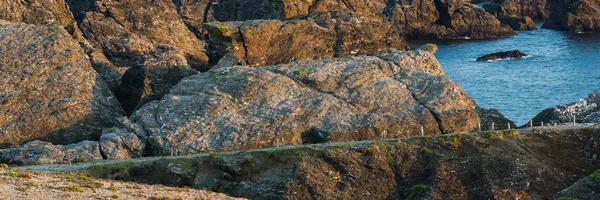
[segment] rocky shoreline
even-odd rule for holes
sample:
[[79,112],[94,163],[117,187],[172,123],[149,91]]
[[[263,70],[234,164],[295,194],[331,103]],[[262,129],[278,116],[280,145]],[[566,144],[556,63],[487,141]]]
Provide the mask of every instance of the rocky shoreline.
[[[16,165],[71,164],[94,161],[162,156],[179,156],[203,153],[267,148],[279,145],[309,145],[317,143],[352,142],[377,139],[440,135],[478,131],[481,126],[494,122],[515,125],[496,110],[481,108],[456,83],[446,76],[435,56],[437,46],[429,43],[413,50],[406,39],[494,39],[514,36],[517,30],[537,30],[533,19],[548,19],[544,27],[576,31],[596,31],[599,3],[591,0],[568,2],[550,0],[541,2],[508,0],[488,2],[481,8],[466,1],[449,1],[425,0],[409,1],[283,0],[279,1],[221,0],[32,0],[28,1],[9,1],[0,6],[0,163]],[[294,169],[283,175],[301,177],[291,182],[270,183],[277,193],[261,193],[253,186],[243,187],[226,179],[245,180],[250,176],[240,165],[251,161],[234,157],[210,162],[211,171],[227,171],[229,178],[217,177],[233,196],[269,198],[320,197],[343,198],[360,196],[357,190],[342,194],[323,187]],[[446,156],[433,152],[412,154],[396,144],[385,144],[381,147],[367,146],[340,149],[373,156],[373,162],[388,163],[390,168],[367,168],[383,170],[372,180],[419,176],[434,178],[431,174],[409,167],[404,172],[401,165],[380,158],[387,156],[415,164]],[[597,122],[597,94],[593,93],[583,102],[560,106],[543,112],[533,120],[547,122],[566,122],[575,115],[579,122]],[[479,180],[463,180],[468,183],[459,191],[442,189],[453,180],[429,182],[420,189],[427,194],[412,198],[437,198],[446,193],[453,195],[497,195],[498,188],[488,187],[489,191],[471,191],[469,184],[480,184]],[[320,150],[301,156],[302,163],[295,159],[278,162],[263,160],[263,164],[304,166],[313,170],[313,163],[330,163],[340,155],[339,162],[358,162],[337,152]],[[381,186],[385,191],[373,188],[372,197],[410,198],[408,187],[426,180],[417,178],[409,183],[399,181]],[[174,186],[190,185],[220,191],[218,186],[208,186],[209,178],[178,177]],[[358,183],[375,185],[382,182],[350,182],[342,184],[331,182],[329,187],[358,188]],[[488,148],[461,136],[457,140],[479,151]],[[163,176],[187,176],[189,171],[168,168]],[[352,180],[360,175],[339,172],[334,178],[345,181]],[[153,180],[151,174],[141,174],[134,179],[141,182]],[[507,196],[517,197],[526,191],[513,187]],[[233,193],[245,190],[255,192],[249,196]],[[542,192],[532,191],[531,196],[543,196]],[[488,177],[488,184],[499,181]],[[380,154],[393,150],[398,154]],[[433,146],[420,144],[421,149]]]

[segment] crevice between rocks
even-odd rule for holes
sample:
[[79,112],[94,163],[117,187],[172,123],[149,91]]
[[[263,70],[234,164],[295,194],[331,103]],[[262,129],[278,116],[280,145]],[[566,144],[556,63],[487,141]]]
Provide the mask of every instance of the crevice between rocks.
[[399,81],[401,83],[409,90],[410,94],[417,103],[418,103],[430,112],[438,124],[438,127],[441,133],[443,134],[445,133],[445,129],[442,124],[442,120],[440,115],[431,108],[428,106],[417,97],[415,93],[417,93],[416,92],[412,90],[409,86]]
[[247,45],[244,38],[245,38],[245,35],[243,33],[243,29],[242,31],[243,24],[238,27],[238,31],[240,35],[240,39],[242,43],[242,47],[244,48],[244,57],[242,61],[245,62],[240,64],[244,65],[249,65],[248,56],[248,52]]

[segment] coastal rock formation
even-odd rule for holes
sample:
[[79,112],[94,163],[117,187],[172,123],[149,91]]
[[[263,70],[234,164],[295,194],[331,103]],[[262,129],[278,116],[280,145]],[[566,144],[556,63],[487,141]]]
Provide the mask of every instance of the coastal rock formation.
[[537,30],[537,27],[534,21],[529,17],[519,17],[501,16],[503,17],[498,17],[498,18],[502,24],[505,24],[509,26],[514,30]]
[[600,199],[600,170],[597,170],[589,176],[583,178],[576,182],[572,185],[564,190],[560,191],[557,196],[568,198],[579,199]]
[[524,17],[529,17],[536,20],[543,20],[548,18],[550,10],[552,10],[554,0],[494,0],[489,3],[484,4],[483,7],[486,11],[495,15],[499,17],[503,16]]
[[0,21],[0,89],[0,142],[0,146],[12,145],[38,139],[48,141],[57,144],[68,144],[86,140],[97,140],[103,127],[111,127],[119,122],[114,118],[122,116],[123,112],[116,98],[109,90],[105,83],[92,68],[86,56],[79,46],[63,28],[52,25],[30,25]]
[[438,2],[431,0],[422,0],[420,1],[397,1],[393,7],[388,7],[384,12],[402,31],[409,38],[455,39],[466,38],[476,39],[497,38],[507,37],[517,35],[510,27],[501,24],[496,17],[490,14],[483,9],[472,4],[461,1],[456,1]]
[[[468,199],[557,199],[557,193],[596,170],[600,164],[596,156],[600,154],[600,131],[596,126],[582,129],[561,130],[554,127],[543,127],[538,132],[524,131],[485,132],[477,135],[465,134],[425,137],[380,141],[369,141],[257,150],[233,153],[229,152],[170,158],[146,159],[117,164],[101,164],[95,167],[105,170],[85,170],[92,176],[154,184],[185,186],[223,191],[233,196],[255,199],[353,199],[357,198],[372,199]],[[584,190],[571,190],[578,196],[583,197],[598,188],[597,187]]]
[[281,21],[277,20],[253,20],[242,22],[217,22],[205,24],[205,28],[216,44],[219,56],[223,57],[228,53],[241,64],[254,65],[270,65],[286,63],[295,60],[324,58],[331,57],[341,57],[351,55],[371,55],[387,51],[391,49],[405,50],[409,48],[404,39],[382,15],[361,15],[354,13],[327,13],[316,16],[310,20]]
[[572,123],[574,116],[577,122],[600,122],[600,91],[596,90],[588,95],[589,96],[576,102],[572,102],[567,104],[563,104],[559,105],[554,108],[548,108],[544,110],[537,115],[532,119],[534,122],[555,123]]
[[477,58],[477,61],[486,61],[502,59],[507,59],[522,58],[528,56],[528,55],[523,53],[518,50],[512,50],[504,52],[499,52],[485,55]]
[[94,160],[102,160],[102,158],[98,142],[92,141],[83,141],[78,143],[66,145],[54,145],[48,142],[37,141],[33,141],[22,145],[13,146],[7,149],[0,150],[1,159],[0,162],[4,163],[20,165],[30,165],[53,164],[62,164],[82,162]]
[[481,120],[481,126],[482,130],[487,130],[491,128],[491,124],[493,123],[498,127],[508,127],[509,123],[511,128],[517,128],[516,124],[512,121],[503,116],[497,109],[489,108],[484,108],[478,107],[476,110]]
[[100,146],[102,153],[103,157],[107,159],[126,159],[137,158],[141,157],[144,149],[145,143],[141,142],[136,134],[130,132],[126,129],[121,129],[117,127],[113,127],[115,128],[104,129],[101,137],[100,138]]
[[143,62],[143,57],[152,52],[156,46],[168,46],[183,51],[184,56],[192,68],[200,70],[209,70],[208,59],[204,48],[205,42],[198,39],[188,28],[177,12],[177,8],[171,0],[160,0],[156,1],[144,0],[107,0],[105,1],[97,1],[95,7],[97,9],[87,13],[80,25],[83,34],[95,48],[103,50],[111,61],[116,65],[122,67],[128,67],[136,63]]
[[0,20],[4,20],[12,22],[21,22],[29,24],[45,24],[61,26],[65,26],[69,24],[74,20],[73,16],[69,10],[69,7],[64,0],[29,0],[25,1],[21,0],[2,0],[0,8]]
[[433,134],[472,131],[480,120],[475,111],[476,104],[457,85],[441,74],[441,67],[433,55],[436,48],[430,45],[416,51],[398,52],[373,56],[366,56],[300,61],[287,64],[254,68],[241,66],[220,68],[184,79],[159,101],[150,102],[130,116],[132,121],[142,126],[148,135],[149,155],[171,155],[176,148],[179,152],[174,154],[191,154],[200,152],[272,147],[277,139],[283,139],[287,145],[333,141],[352,141],[379,138],[383,131],[389,137],[402,137],[419,134],[422,125],[426,134]]
[[594,0],[559,0],[557,10],[551,13],[549,18],[542,27],[547,28],[563,30],[568,30],[580,32],[591,32],[600,31],[600,1]]

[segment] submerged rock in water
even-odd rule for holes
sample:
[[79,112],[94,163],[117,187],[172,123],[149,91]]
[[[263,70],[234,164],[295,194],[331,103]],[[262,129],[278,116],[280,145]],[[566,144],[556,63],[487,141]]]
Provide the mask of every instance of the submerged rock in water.
[[523,53],[518,50],[510,50],[512,51],[500,52],[494,53],[485,55],[478,58],[477,57],[477,61],[485,61],[502,59],[513,58],[522,58],[528,56],[527,54]]

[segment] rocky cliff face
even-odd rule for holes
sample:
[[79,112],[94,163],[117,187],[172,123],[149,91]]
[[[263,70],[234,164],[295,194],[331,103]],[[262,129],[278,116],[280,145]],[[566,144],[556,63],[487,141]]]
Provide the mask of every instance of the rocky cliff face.
[[287,64],[254,68],[238,66],[222,68],[187,78],[171,90],[162,100],[149,103],[131,116],[133,122],[140,124],[149,135],[148,139],[152,155],[170,155],[175,148],[182,154],[191,154],[200,152],[256,148],[273,146],[277,139],[283,138],[286,144],[297,144],[336,141],[350,141],[379,138],[383,131],[389,137],[403,137],[419,134],[422,125],[426,134],[433,134],[472,131],[476,128],[479,118],[475,111],[476,104],[457,85],[442,74],[441,67],[433,55],[434,47],[414,51],[389,53],[376,56],[366,56],[294,62]]
[[582,32],[595,32],[600,30],[600,1],[594,0],[560,0],[557,5],[557,9],[551,13],[550,18],[544,23],[543,27],[562,30],[568,30]]
[[252,199],[444,199],[553,199],[560,196],[588,197],[594,199],[599,197],[597,193],[576,193],[576,191],[595,191],[594,187],[585,189],[588,182],[574,183],[579,179],[592,173],[600,164],[596,158],[600,151],[600,143],[596,138],[600,137],[600,130],[596,128],[561,130],[546,127],[519,133],[515,131],[489,132],[478,135],[456,135],[381,141],[368,141],[356,143],[338,143],[300,147],[277,148],[233,153],[211,154],[173,158],[157,158],[117,164],[97,165],[85,170],[94,176],[147,183],[156,183],[224,191],[232,195]]
[[510,16],[529,17],[536,20],[543,20],[548,18],[550,12],[553,8],[554,2],[557,0],[494,0],[484,5],[484,9],[489,12],[497,16]]
[[1,146],[12,145],[35,139],[40,139],[60,144],[66,144],[88,139],[97,140],[103,127],[112,127],[119,122],[114,118],[121,116],[123,112],[119,103],[109,90],[106,84],[93,69],[79,46],[63,28],[52,25],[29,25],[0,21],[0,89],[0,142]]

